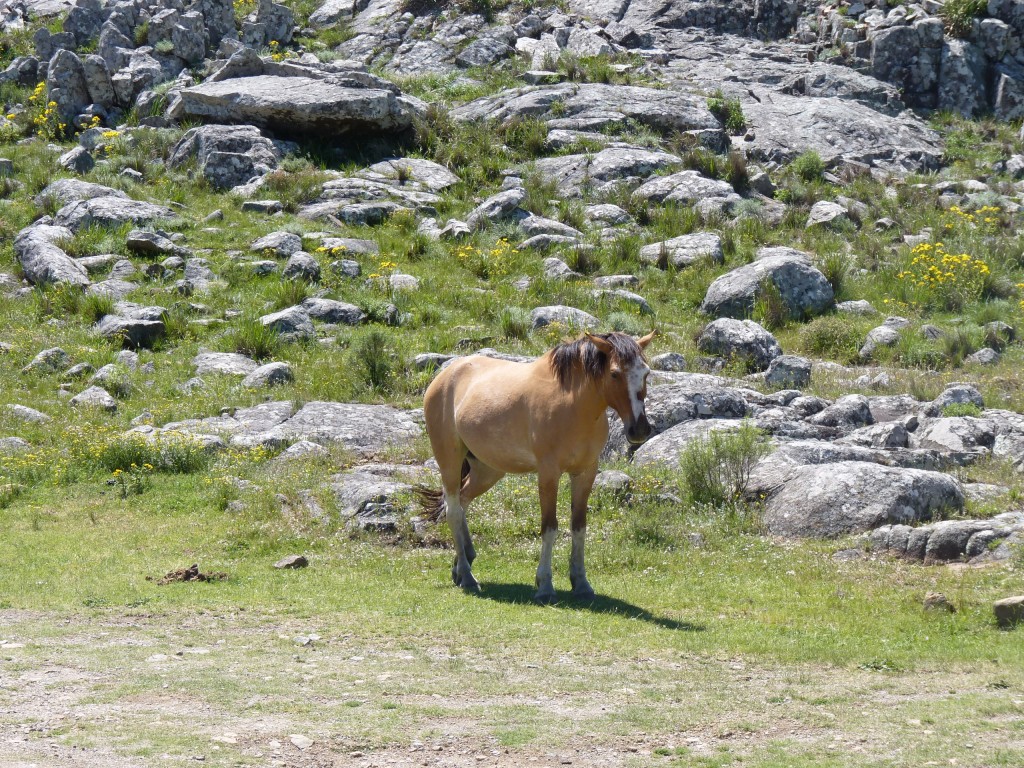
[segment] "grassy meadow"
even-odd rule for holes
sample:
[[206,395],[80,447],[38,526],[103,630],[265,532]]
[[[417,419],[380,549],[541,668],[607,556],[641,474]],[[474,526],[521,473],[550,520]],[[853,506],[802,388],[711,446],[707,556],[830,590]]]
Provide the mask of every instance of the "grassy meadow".
[[[883,392],[932,399],[951,381],[976,381],[989,406],[1024,410],[1024,346],[988,337],[984,325],[998,319],[1024,331],[1024,243],[1018,213],[989,191],[953,211],[933,185],[984,177],[994,190],[1015,190],[993,164],[1023,150],[1015,126],[940,116],[933,123],[947,141],[944,173],[882,182],[867,176],[832,176],[810,155],[771,171],[782,215],[773,220],[765,202],[745,200],[736,218],[704,217],[688,208],[639,203],[625,193],[564,200],[530,166],[545,150],[543,124],[457,125],[435,110],[403,153],[442,162],[463,179],[437,205],[439,222],[464,215],[500,186],[504,168],[521,167],[531,211],[582,228],[586,203],[614,202],[632,214],[637,226],[618,240],[589,232],[587,246],[544,254],[516,249],[523,235],[501,222],[458,244],[430,241],[412,216],[397,215],[379,227],[330,227],[295,215],[333,174],[354,172],[376,158],[309,144],[283,161],[258,196],[283,202],[279,217],[244,212],[241,199],[211,190],[193,168],[170,170],[164,161],[186,127],[127,131],[108,138],[102,162],[84,178],[175,209],[180,217],[163,225],[220,277],[207,292],[180,296],[169,278],[142,276],[128,300],[167,307],[167,337],[119,375],[116,413],[76,410],[65,401],[86,383],[22,369],[40,350],[57,346],[98,370],[120,350],[90,331],[110,303],[54,286],[0,299],[0,401],[37,408],[53,420],[33,425],[0,408],[0,437],[23,437],[32,451],[0,457],[0,767],[76,760],[87,766],[423,765],[826,766],[1024,765],[1024,641],[994,624],[991,602],[1022,591],[1024,556],[993,567],[928,567],[868,555],[849,541],[788,543],[762,537],[756,506],[699,504],[675,466],[652,471],[616,463],[633,478],[632,495],[594,494],[587,571],[599,597],[589,606],[568,598],[567,539],[555,551],[555,606],[532,605],[540,517],[532,478],[507,478],[470,510],[482,595],[468,596],[450,585],[446,527],[427,535],[353,533],[340,523],[325,479],[354,463],[344,452],[282,465],[262,449],[207,455],[186,441],[160,454],[122,436],[136,418],[159,425],[274,399],[357,401],[418,408],[431,375],[411,362],[417,352],[464,353],[483,347],[538,355],[574,328],[529,329],[531,308],[566,303],[600,317],[603,330],[660,331],[652,352],[678,351],[698,371],[699,304],[714,278],[752,259],[761,246],[786,245],[810,252],[841,300],[868,299],[882,315],[791,318],[767,294],[753,312],[788,352],[851,366],[869,330],[889,314],[907,317],[913,328],[874,362],[892,376]],[[0,143],[16,172],[0,181],[0,272],[19,274],[12,238],[55,205],[35,198],[60,172],[49,139],[68,149],[71,137]],[[255,318],[316,294],[356,304],[369,316],[365,325],[324,330],[310,343],[288,343],[260,329]],[[296,379],[269,392],[243,389],[232,377],[204,375],[205,386],[182,392],[201,349],[290,362]],[[252,274],[250,243],[280,229],[298,234],[323,271],[317,283]],[[698,230],[720,234],[727,261],[679,270],[640,263],[639,247]],[[628,125],[612,138],[674,151],[688,167],[745,185],[746,163]],[[514,83],[515,71],[402,80],[404,90],[449,106]],[[1003,483],[1014,492],[968,511],[985,516],[1019,507],[1020,475],[1008,465],[990,462],[964,470],[963,479]],[[124,229],[85,229],[63,246],[71,256],[128,255]],[[804,229],[811,204],[844,196],[858,202],[853,222],[838,231]],[[593,275],[633,274],[652,311],[591,294]],[[323,250],[319,233],[374,240],[381,253],[373,257]],[[829,397],[860,390],[845,375],[816,373],[807,393]],[[625,77],[608,62],[559,62],[573,79]],[[156,583],[165,573],[193,564],[226,577],[207,583]],[[544,255],[558,255],[585,279],[565,282],[543,277]],[[992,343],[1003,349],[1000,363],[982,368],[963,363],[969,353]],[[422,439],[383,458],[412,464],[430,457]],[[418,277],[420,289],[396,292],[375,278],[396,272]],[[359,260],[364,278],[348,279],[329,267],[339,257]],[[310,558],[305,570],[275,570],[274,561],[299,552]],[[945,593],[955,612],[924,609],[928,592]],[[32,90],[3,87],[0,102],[27,102]],[[924,277],[945,255],[960,259],[937,280]],[[927,250],[901,239],[930,229]],[[927,323],[945,332],[933,341],[918,332]],[[311,489],[321,514],[313,514],[304,494]]]

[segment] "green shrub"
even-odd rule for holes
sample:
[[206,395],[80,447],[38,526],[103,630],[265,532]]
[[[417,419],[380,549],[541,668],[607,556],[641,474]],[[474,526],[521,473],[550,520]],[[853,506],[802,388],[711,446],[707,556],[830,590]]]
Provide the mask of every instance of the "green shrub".
[[844,285],[845,280],[850,272],[850,265],[849,261],[845,255],[839,252],[833,252],[826,255],[821,261],[819,267],[824,276],[831,286],[835,297],[838,301]]
[[530,314],[527,310],[517,307],[503,307],[499,313],[498,320],[502,336],[507,339],[513,339],[524,340],[528,338],[532,325]]
[[945,28],[950,35],[960,38],[965,38],[970,34],[974,19],[987,13],[987,0],[948,0],[940,7],[939,14],[943,19]]
[[304,280],[298,279],[284,280],[273,284],[270,297],[274,311],[280,310],[298,305],[311,296],[310,286]]
[[747,159],[744,152],[737,150],[731,150],[728,155],[728,163],[727,167],[726,178],[738,192],[742,192],[748,189],[749,185],[749,173],[747,165]]
[[851,362],[857,359],[860,348],[864,341],[866,331],[860,323],[853,323],[849,317],[838,315],[828,315],[816,318],[803,327],[800,333],[801,345],[806,353],[843,362]]
[[525,176],[523,182],[526,196],[522,204],[523,208],[537,215],[545,215],[550,206],[551,200],[558,196],[556,180],[545,176],[537,171],[531,170]]
[[295,213],[300,206],[316,199],[321,195],[324,183],[329,177],[318,169],[308,166],[302,170],[290,173],[283,170],[276,170],[266,175],[262,189],[268,196],[281,202],[286,212]]
[[951,366],[958,367],[963,363],[964,359],[979,348],[979,338],[980,333],[968,328],[958,327],[945,333],[941,339],[942,349]]
[[636,315],[625,312],[613,312],[608,315],[606,321],[613,331],[625,333],[635,336],[641,336],[649,332],[649,322],[644,321]]
[[133,32],[133,40],[136,47],[140,47],[148,45],[148,36],[150,25],[148,20],[138,25]]
[[978,417],[982,415],[983,409],[973,403],[966,402],[964,403],[952,403],[945,406],[942,410],[942,417],[962,417],[967,416],[974,417]]
[[241,318],[234,330],[230,332],[227,338],[227,343],[230,350],[251,357],[256,360],[266,360],[275,356],[279,349],[281,344],[278,333],[274,329],[263,325],[257,318]]
[[85,295],[81,287],[64,282],[49,286],[37,287],[34,293],[36,301],[36,316],[41,319],[52,317],[62,318],[80,313],[83,301]]
[[713,430],[706,437],[692,441],[680,455],[679,460],[682,476],[693,504],[705,504],[718,505],[741,501],[746,494],[752,468],[773,450],[771,444],[762,432],[746,420],[735,431]]
[[726,177],[729,171],[728,164],[723,157],[704,147],[697,147],[683,154],[682,158],[684,168],[696,170],[703,175],[715,179],[722,179]]
[[535,158],[545,155],[548,131],[546,122],[537,117],[516,117],[506,125],[502,132],[506,144],[511,148],[527,158]]
[[82,297],[79,308],[79,312],[84,320],[91,324],[97,322],[105,316],[114,312],[115,301],[112,295],[104,293],[99,294],[95,293],[88,293]]
[[746,122],[740,101],[733,98],[726,98],[721,90],[716,90],[707,100],[708,109],[723,125],[728,133],[736,135],[742,134],[746,129]]
[[387,390],[393,374],[393,368],[391,358],[391,353],[388,347],[386,334],[378,330],[373,330],[368,334],[354,347],[353,352],[356,367],[367,384],[372,388],[379,391]]
[[822,178],[825,170],[825,165],[819,154],[813,150],[809,150],[796,157],[790,165],[792,172],[801,179],[808,182],[819,180]]

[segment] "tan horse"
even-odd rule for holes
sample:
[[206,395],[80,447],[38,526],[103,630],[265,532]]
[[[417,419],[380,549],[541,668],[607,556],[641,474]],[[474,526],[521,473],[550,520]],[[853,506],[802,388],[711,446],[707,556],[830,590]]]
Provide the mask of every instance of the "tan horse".
[[556,503],[560,475],[568,472],[571,478],[572,544],[569,572],[575,598],[586,600],[595,598],[584,569],[584,546],[588,500],[598,468],[598,459],[608,437],[607,408],[612,407],[623,420],[627,439],[635,445],[644,442],[652,432],[645,413],[646,381],[650,372],[642,353],[655,334],[636,339],[621,333],[588,335],[559,345],[532,363],[515,363],[475,355],[455,361],[436,377],[425,392],[424,407],[426,427],[442,479],[442,491],[420,491],[424,507],[435,520],[444,514],[452,531],[456,553],[451,575],[455,585],[478,592],[480,586],[470,571],[475,552],[466,520],[466,506],[508,473],[538,473],[541,514],[542,551],[536,577],[538,602],[548,602],[554,598],[551,563],[552,551],[557,532]]

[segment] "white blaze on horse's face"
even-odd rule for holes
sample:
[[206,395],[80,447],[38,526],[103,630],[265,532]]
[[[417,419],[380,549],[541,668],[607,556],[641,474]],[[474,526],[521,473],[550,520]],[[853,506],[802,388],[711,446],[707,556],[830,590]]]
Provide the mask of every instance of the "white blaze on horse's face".
[[[634,445],[641,444],[650,437],[652,430],[645,413],[645,399],[647,391],[647,381],[650,371],[641,354],[630,354],[624,358],[617,354],[613,345],[607,339],[587,334],[591,341],[603,352],[611,358],[603,389],[606,403],[618,413],[624,425],[627,440]],[[653,337],[653,333],[636,341],[642,351]]]
[[647,380],[651,370],[642,359],[638,358],[630,368],[622,373],[625,379],[629,406],[628,413],[619,412],[624,424],[627,440],[633,444],[641,444],[649,438],[652,430],[646,416],[645,407],[645,400],[647,392]]

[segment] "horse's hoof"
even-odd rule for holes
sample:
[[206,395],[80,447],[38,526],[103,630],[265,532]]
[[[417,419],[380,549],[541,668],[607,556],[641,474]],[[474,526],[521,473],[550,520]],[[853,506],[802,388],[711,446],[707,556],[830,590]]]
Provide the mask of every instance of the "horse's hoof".
[[459,586],[467,593],[479,594],[481,592],[481,588],[479,582],[471,576],[470,577],[463,579]]
[[585,589],[573,590],[572,597],[576,600],[583,602],[591,602],[596,599],[596,595],[593,589],[589,587]]
[[548,593],[544,593],[538,592],[534,597],[534,602],[540,605],[549,605],[555,602],[556,598],[556,594],[554,592]]

